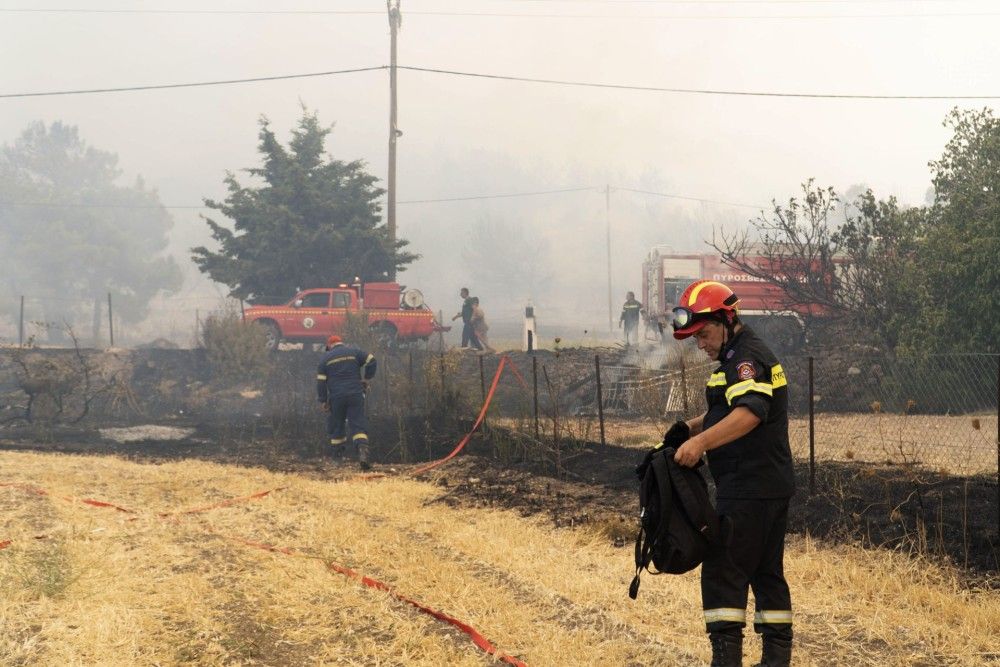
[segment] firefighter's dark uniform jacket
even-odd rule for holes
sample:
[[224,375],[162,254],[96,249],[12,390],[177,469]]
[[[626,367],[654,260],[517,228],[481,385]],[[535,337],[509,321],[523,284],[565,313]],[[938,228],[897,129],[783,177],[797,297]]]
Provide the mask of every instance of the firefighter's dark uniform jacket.
[[361,379],[369,380],[375,376],[376,362],[374,356],[354,347],[340,343],[335,345],[324,355],[317,372],[317,389],[319,401],[328,405],[327,428],[330,444],[336,453],[341,453],[348,438],[347,426],[350,425],[351,439],[358,447],[358,460],[367,464],[368,452],[367,418],[365,412],[364,386]]
[[709,378],[706,389],[708,407],[702,426],[706,430],[721,421],[736,407],[745,407],[760,419],[760,423],[746,435],[708,452],[709,466],[717,488],[717,510],[733,529],[728,547],[714,549],[703,562],[701,583],[707,632],[737,633],[746,623],[745,613],[749,588],[753,589],[755,604],[754,628],[759,633],[789,639],[792,635],[792,618],[790,594],[783,572],[783,554],[789,498],[795,493],[794,472],[788,440],[787,383],[784,371],[773,353],[750,329],[743,327],[721,352],[721,364]]
[[794,494],[794,472],[788,439],[787,384],[784,371],[775,356],[750,328],[743,327],[722,352],[722,364],[711,376],[706,386],[707,411],[702,428],[706,430],[723,419],[736,407],[744,406],[762,421],[754,429],[742,437],[708,453],[709,466],[716,484],[718,498],[788,498]]
[[363,394],[362,375],[366,381],[374,377],[377,365],[374,356],[355,347],[340,343],[335,345],[324,355],[317,372],[317,394],[320,402],[327,402],[331,399],[354,395]]
[[637,327],[640,319],[642,304],[638,301],[634,299],[629,299],[624,304],[622,312],[620,316],[620,322],[624,322],[625,326],[632,328]]

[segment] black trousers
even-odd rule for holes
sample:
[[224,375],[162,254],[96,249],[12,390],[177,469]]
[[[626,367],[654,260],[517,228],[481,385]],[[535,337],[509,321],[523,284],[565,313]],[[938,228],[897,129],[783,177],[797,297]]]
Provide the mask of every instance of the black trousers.
[[720,515],[727,517],[733,529],[730,546],[713,549],[702,565],[701,582],[703,605],[707,631],[740,633],[745,626],[748,589],[752,589],[755,601],[754,631],[758,633],[786,639],[792,638],[792,618],[790,592],[783,571],[783,557],[789,499],[718,499],[717,510]]

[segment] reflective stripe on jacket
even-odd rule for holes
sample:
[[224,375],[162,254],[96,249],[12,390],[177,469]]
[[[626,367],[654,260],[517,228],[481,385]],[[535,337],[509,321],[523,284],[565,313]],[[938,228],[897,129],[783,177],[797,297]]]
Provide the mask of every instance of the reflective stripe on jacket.
[[317,370],[317,394],[320,402],[326,402],[328,399],[363,393],[362,379],[369,380],[374,377],[377,365],[374,355],[357,348],[339,342],[326,352]]

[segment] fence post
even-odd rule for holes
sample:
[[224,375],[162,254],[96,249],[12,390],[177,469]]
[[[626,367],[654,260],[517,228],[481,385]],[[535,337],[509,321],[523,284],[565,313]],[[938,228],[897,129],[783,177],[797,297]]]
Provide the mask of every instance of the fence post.
[[445,355],[442,350],[439,355],[439,367],[441,379],[441,400],[443,404],[446,392],[445,375],[445,365],[444,361]]
[[245,323],[245,304],[243,299],[241,297],[240,301],[241,321]]
[[[484,358],[481,354],[478,358],[479,371],[481,384],[481,392],[482,402],[485,406],[486,400],[486,385],[484,367]],[[486,418],[484,414],[482,425],[486,427]]]
[[24,341],[24,300],[25,296],[21,295],[20,300],[19,330],[19,347],[23,347]]
[[681,381],[682,393],[682,405],[684,413],[682,418],[687,418],[690,413],[688,391],[686,372],[686,365],[685,356],[682,350],[680,360]]
[[537,357],[532,356],[533,395],[534,423],[534,433],[536,441],[540,440],[539,427],[539,415],[538,392]]
[[809,465],[810,471],[809,492],[810,496],[815,494],[815,439],[814,394],[814,359],[811,355],[808,359],[808,376],[809,390],[808,394],[809,406]]
[[108,311],[109,333],[110,347],[114,348],[114,336],[113,319],[112,300],[112,296],[109,291],[107,296],[108,302]]
[[595,354],[595,366],[597,390],[597,401],[600,431],[600,439],[602,446],[606,446],[605,429],[605,423],[603,409],[603,398],[600,363],[599,355]]
[[411,348],[408,354],[408,374],[407,395],[409,412],[412,413],[414,404],[414,389],[413,384],[414,380],[413,363],[413,352]]

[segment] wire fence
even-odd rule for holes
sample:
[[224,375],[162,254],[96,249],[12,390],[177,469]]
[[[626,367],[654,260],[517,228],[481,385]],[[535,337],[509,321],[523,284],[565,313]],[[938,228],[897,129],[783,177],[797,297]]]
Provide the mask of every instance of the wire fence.
[[[544,351],[483,356],[461,351],[420,348],[376,349],[380,369],[369,389],[367,408],[385,446],[381,461],[414,462],[440,456],[454,446],[455,435],[469,432],[481,412],[485,422],[477,446],[502,462],[539,462],[559,477],[573,460],[604,448],[618,466],[628,466],[656,443],[675,420],[693,417],[705,411],[705,383],[716,365],[685,353],[681,345],[651,356],[620,349]],[[809,497],[830,497],[838,492],[829,470],[850,470],[860,475],[883,470],[903,481],[886,502],[888,514],[913,491],[943,487],[945,478],[976,486],[982,521],[991,526],[994,511],[1000,523],[1000,398],[1000,355],[966,354],[891,357],[863,350],[782,358],[788,382],[790,443],[799,471],[805,471]],[[281,351],[261,360],[260,371],[242,384],[223,383],[222,374],[247,361],[217,365],[207,350],[120,350],[43,349],[29,347],[0,350],[0,429],[55,421],[68,425],[188,420],[212,426],[220,443],[259,442],[309,443],[313,453],[322,452],[322,421],[316,408],[315,369],[320,353],[309,349]],[[954,488],[950,499],[965,513],[965,490]],[[236,342],[219,347],[238,355],[241,346]],[[850,515],[853,510],[842,503],[830,511]],[[275,444],[270,456],[288,445]],[[968,539],[965,526],[957,540]]]

